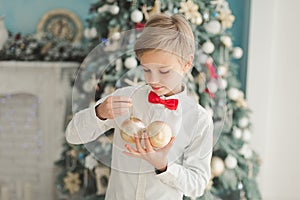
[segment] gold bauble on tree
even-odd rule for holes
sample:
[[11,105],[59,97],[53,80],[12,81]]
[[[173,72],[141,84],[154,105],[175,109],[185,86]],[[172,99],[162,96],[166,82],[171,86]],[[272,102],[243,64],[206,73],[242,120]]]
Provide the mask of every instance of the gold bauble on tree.
[[120,132],[122,139],[126,141],[127,142],[131,143],[135,143],[135,139],[134,135],[136,134],[141,138],[144,132],[146,127],[145,126],[143,122],[139,119],[133,116],[130,116],[130,118],[124,121],[121,125]]
[[215,155],[212,159],[211,164],[211,173],[213,177],[217,177],[221,175],[224,171],[225,170],[225,166],[224,161],[220,158],[216,156]]
[[152,146],[157,148],[161,148],[168,144],[172,136],[172,131],[169,125],[162,121],[155,121],[148,125],[146,131],[149,137],[150,142]]

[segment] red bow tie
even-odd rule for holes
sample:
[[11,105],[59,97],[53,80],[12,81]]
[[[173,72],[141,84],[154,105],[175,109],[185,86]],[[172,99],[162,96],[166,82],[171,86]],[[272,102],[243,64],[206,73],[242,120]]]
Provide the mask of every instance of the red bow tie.
[[151,103],[158,104],[162,104],[167,108],[171,110],[176,110],[178,105],[178,99],[168,99],[164,100],[160,98],[157,94],[152,91],[151,90],[148,96],[148,101]]

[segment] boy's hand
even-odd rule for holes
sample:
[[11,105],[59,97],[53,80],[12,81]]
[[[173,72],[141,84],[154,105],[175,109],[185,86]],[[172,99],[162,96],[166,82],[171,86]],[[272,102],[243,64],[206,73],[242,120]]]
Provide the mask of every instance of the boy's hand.
[[144,140],[145,148],[142,147],[139,137],[135,137],[136,150],[134,149],[128,144],[125,145],[129,152],[125,151],[123,151],[123,153],[129,156],[134,157],[141,158],[147,161],[158,170],[165,170],[167,166],[168,162],[167,161],[167,155],[174,142],[175,138],[176,137],[172,136],[168,144],[162,148],[161,148],[157,150],[153,149],[148,136],[145,132],[144,136]]
[[122,115],[128,112],[129,112],[129,108],[132,106],[131,99],[130,97],[124,96],[110,96],[106,98],[104,102],[100,104],[95,108],[96,110],[96,115],[101,119],[112,119]]

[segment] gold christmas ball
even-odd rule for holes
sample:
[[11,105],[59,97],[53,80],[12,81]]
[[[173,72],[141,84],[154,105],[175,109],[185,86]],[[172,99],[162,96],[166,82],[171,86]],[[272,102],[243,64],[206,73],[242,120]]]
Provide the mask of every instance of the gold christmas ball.
[[172,135],[172,131],[169,125],[164,122],[160,121],[155,121],[148,125],[148,126],[146,130],[149,137],[150,142],[152,146],[157,148],[161,148],[168,144],[170,140]]
[[135,143],[135,140],[134,135],[136,134],[141,138],[146,127],[145,126],[143,122],[139,119],[132,116],[130,118],[126,120],[121,124],[120,133],[123,140],[130,143]]
[[211,172],[212,176],[217,177],[221,175],[224,171],[225,170],[225,166],[224,161],[220,158],[215,156],[212,158],[211,165]]

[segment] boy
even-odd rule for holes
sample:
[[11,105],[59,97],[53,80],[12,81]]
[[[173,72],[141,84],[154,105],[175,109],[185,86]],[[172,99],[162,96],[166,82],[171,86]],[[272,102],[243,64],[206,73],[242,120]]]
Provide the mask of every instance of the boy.
[[[187,21],[179,15],[168,16],[163,14],[159,14],[149,19],[135,45],[134,49],[144,71],[144,75],[147,86],[142,86],[127,87],[116,90],[113,94],[96,102],[95,106],[81,111],[75,114],[66,131],[66,138],[69,143],[78,144],[86,143],[96,139],[107,130],[114,126],[115,130],[113,142],[111,173],[106,195],[106,200],[180,200],[184,195],[194,197],[201,196],[210,178],[210,163],[212,151],[213,124],[211,118],[204,108],[199,105],[186,94],[186,87],[183,83],[183,76],[190,70],[193,60],[194,48],[194,37],[191,29]],[[164,121],[171,127],[173,136],[167,145],[159,149],[153,148],[146,133],[142,141],[136,136],[134,145],[129,145],[120,137],[120,128],[123,121],[129,118],[129,109],[133,110],[134,117],[141,119],[145,126],[156,120]],[[158,103],[151,100],[149,94],[161,99]],[[161,103],[166,101],[176,102],[168,106]]]

